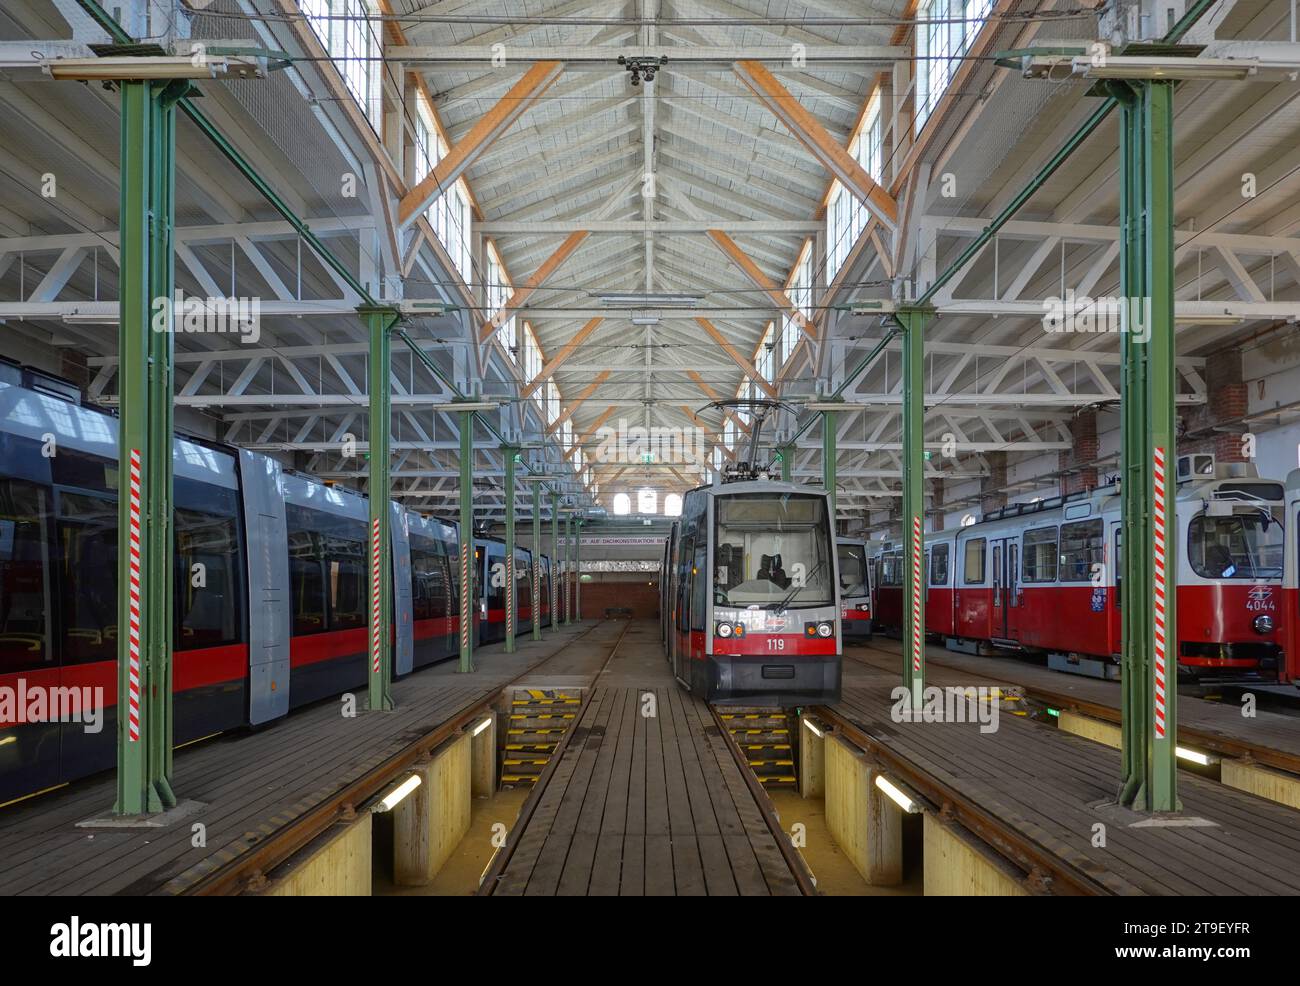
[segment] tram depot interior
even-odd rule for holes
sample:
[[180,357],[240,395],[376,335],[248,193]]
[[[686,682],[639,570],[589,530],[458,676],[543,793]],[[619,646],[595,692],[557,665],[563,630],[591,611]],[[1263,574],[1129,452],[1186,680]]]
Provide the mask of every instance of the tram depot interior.
[[1300,46],[1294,0],[8,0],[0,13],[0,887],[3,895],[986,895],[1251,896],[1300,894]]

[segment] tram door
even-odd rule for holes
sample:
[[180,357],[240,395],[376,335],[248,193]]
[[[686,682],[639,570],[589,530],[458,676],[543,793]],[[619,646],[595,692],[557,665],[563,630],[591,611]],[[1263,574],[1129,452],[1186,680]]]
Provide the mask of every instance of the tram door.
[[992,540],[993,596],[991,618],[991,636],[1002,639],[1017,640],[1019,635],[1018,619],[1019,609],[1019,544],[1013,537]]

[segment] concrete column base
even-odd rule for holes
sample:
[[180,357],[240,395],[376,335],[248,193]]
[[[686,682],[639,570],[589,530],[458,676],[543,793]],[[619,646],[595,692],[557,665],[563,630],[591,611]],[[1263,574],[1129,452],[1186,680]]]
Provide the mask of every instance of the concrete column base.
[[424,886],[431,882],[468,831],[471,813],[471,741],[468,733],[462,733],[439,748],[428,762],[416,766],[413,772],[420,776],[421,784],[393,809],[393,881],[400,886]]
[[487,725],[483,724],[485,720],[478,720],[469,727],[470,745],[471,794],[475,798],[492,797],[496,790],[497,774],[497,713],[491,710],[486,717]]
[[1220,779],[1224,785],[1294,808],[1300,808],[1300,777],[1285,773],[1247,761],[1224,758],[1220,764],[1221,772]]
[[823,744],[825,763],[825,812],[828,828],[842,851],[853,863],[867,884],[875,886],[895,886],[903,881],[902,839],[902,811],[874,785],[876,769],[858,749],[832,733]]
[[1122,744],[1122,731],[1119,725],[1067,710],[1061,710],[1058,719],[1058,729],[1106,745],[1115,749],[1120,749]]
[[924,868],[923,883],[925,896],[1028,896],[1015,872],[983,846],[958,829],[945,823],[937,816],[927,812],[924,816]]
[[352,819],[338,822],[286,864],[283,873],[277,874],[269,886],[259,893],[268,896],[370,896],[372,892],[372,814],[364,812]]
[[801,796],[806,799],[824,797],[825,791],[825,728],[818,725],[816,731],[810,726],[807,715],[801,715],[799,735],[799,780]]

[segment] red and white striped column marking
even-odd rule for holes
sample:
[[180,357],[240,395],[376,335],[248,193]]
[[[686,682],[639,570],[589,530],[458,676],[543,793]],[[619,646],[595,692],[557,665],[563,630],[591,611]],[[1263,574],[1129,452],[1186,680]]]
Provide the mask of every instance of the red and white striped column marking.
[[1166,585],[1165,450],[1158,446],[1154,449],[1153,474],[1154,502],[1153,525],[1154,627],[1154,701],[1155,739],[1164,739],[1166,732]]
[[921,653],[922,633],[921,620],[922,542],[921,517],[914,517],[912,535],[912,565],[913,569],[912,608],[913,621],[912,634],[913,658],[913,671],[919,675],[921,669]]
[[141,590],[140,567],[141,543],[141,453],[137,448],[130,451],[129,534],[129,646],[128,717],[128,734],[130,742],[137,742],[140,737],[140,676]]
[[469,594],[472,590],[470,579],[470,550],[468,545],[462,545],[461,554],[461,588],[462,598],[460,618],[460,633],[462,650],[468,648],[470,637],[470,626],[472,622],[473,601],[467,606],[464,601],[470,598]]
[[382,632],[380,601],[381,574],[380,555],[380,520],[376,517],[372,523],[372,671],[377,675],[380,671],[381,638]]
[[[507,591],[510,595],[507,598],[506,614],[507,620],[507,637],[513,641],[514,629],[513,615],[517,606],[517,598],[514,575],[513,557],[506,558],[506,571]],[[514,599],[514,605],[510,604],[510,599]]]

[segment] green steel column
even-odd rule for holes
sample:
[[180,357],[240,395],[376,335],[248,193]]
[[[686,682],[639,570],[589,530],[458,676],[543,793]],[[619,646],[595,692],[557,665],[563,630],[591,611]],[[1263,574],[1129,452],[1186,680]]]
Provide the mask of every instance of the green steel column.
[[516,446],[503,445],[502,450],[505,460],[505,552],[506,604],[506,628],[505,653],[516,652],[515,629],[517,621],[517,596],[515,578],[514,560],[516,540],[515,521],[515,503],[516,467],[518,451]]
[[823,481],[829,500],[832,535],[838,534],[838,521],[836,497],[836,416],[835,411],[822,411]]
[[924,330],[931,311],[917,308],[906,308],[895,313],[903,334],[903,503],[903,542],[908,553],[904,597],[904,656],[903,683],[910,690],[914,710],[921,708],[925,677],[924,628],[925,583],[923,542],[924,510],[924,433],[925,399],[923,366],[924,350]]
[[[1141,346],[1134,342],[1134,333],[1121,334],[1121,548],[1114,560],[1121,611],[1121,670],[1122,684],[1121,719],[1122,778],[1119,802],[1137,806],[1147,799],[1148,702],[1149,668],[1145,646],[1150,609],[1144,603],[1144,586],[1151,584],[1145,565],[1147,471],[1141,467],[1147,415]],[[1121,294],[1126,304],[1146,296],[1143,235],[1145,189],[1142,156],[1143,137],[1140,108],[1131,86],[1116,82],[1109,87],[1121,106],[1120,259]]]
[[473,671],[474,626],[473,619],[477,603],[474,590],[473,504],[472,497],[474,412],[460,412],[459,420],[460,438],[460,492],[459,515],[460,563],[460,650],[459,671],[466,674]]
[[[117,636],[118,665],[117,778],[114,813],[131,815],[162,811],[177,804],[170,782],[172,763],[172,636],[174,532],[172,522],[172,331],[175,103],[189,90],[187,82],[131,82],[121,84],[121,133],[119,391],[118,625],[128,629]],[[163,305],[161,313],[152,308],[155,298]]]
[[793,459],[796,447],[793,442],[781,448],[780,472],[782,481],[787,483],[792,481],[792,477]]
[[532,640],[541,640],[541,607],[540,588],[542,551],[541,546],[541,483],[532,482],[532,559],[531,584],[531,624]]
[[563,595],[564,623],[569,626],[572,622],[572,584],[574,519],[572,512],[565,516],[565,560],[563,584]]
[[[1121,403],[1122,458],[1121,465],[1122,548],[1117,559],[1122,611],[1122,776],[1119,803],[1139,810],[1176,811],[1176,634],[1170,632],[1173,654],[1167,653],[1166,628],[1174,628],[1177,542],[1174,520],[1174,482],[1166,478],[1175,461],[1172,139],[1172,82],[1144,82],[1109,87],[1121,105],[1121,284],[1126,320],[1121,339],[1122,398]],[[1153,587],[1150,601],[1144,590]]]
[[558,629],[561,622],[561,616],[559,606],[559,586],[562,557],[559,530],[559,494],[552,492],[551,499],[551,531],[552,557],[550,595],[551,624],[553,629]]
[[584,521],[581,517],[575,517],[574,556],[575,560],[574,569],[574,604],[575,622],[582,622],[581,597],[582,580],[581,575],[581,531]]
[[1151,536],[1143,545],[1152,574],[1153,602],[1150,638],[1152,704],[1148,707],[1152,720],[1150,808],[1154,811],[1177,811],[1176,702],[1178,643],[1175,612],[1178,544],[1175,505],[1176,426],[1173,156],[1173,81],[1152,81],[1142,85],[1145,177],[1145,276],[1151,311],[1142,319],[1150,338],[1145,345],[1149,433],[1144,467],[1151,476]]
[[397,312],[381,307],[362,307],[357,310],[366,321],[369,335],[368,385],[369,405],[368,428],[368,488],[371,574],[370,582],[368,688],[368,708],[374,712],[394,709],[391,693],[393,637],[389,627],[393,612],[390,504],[390,441],[391,423],[390,330],[397,320]]

